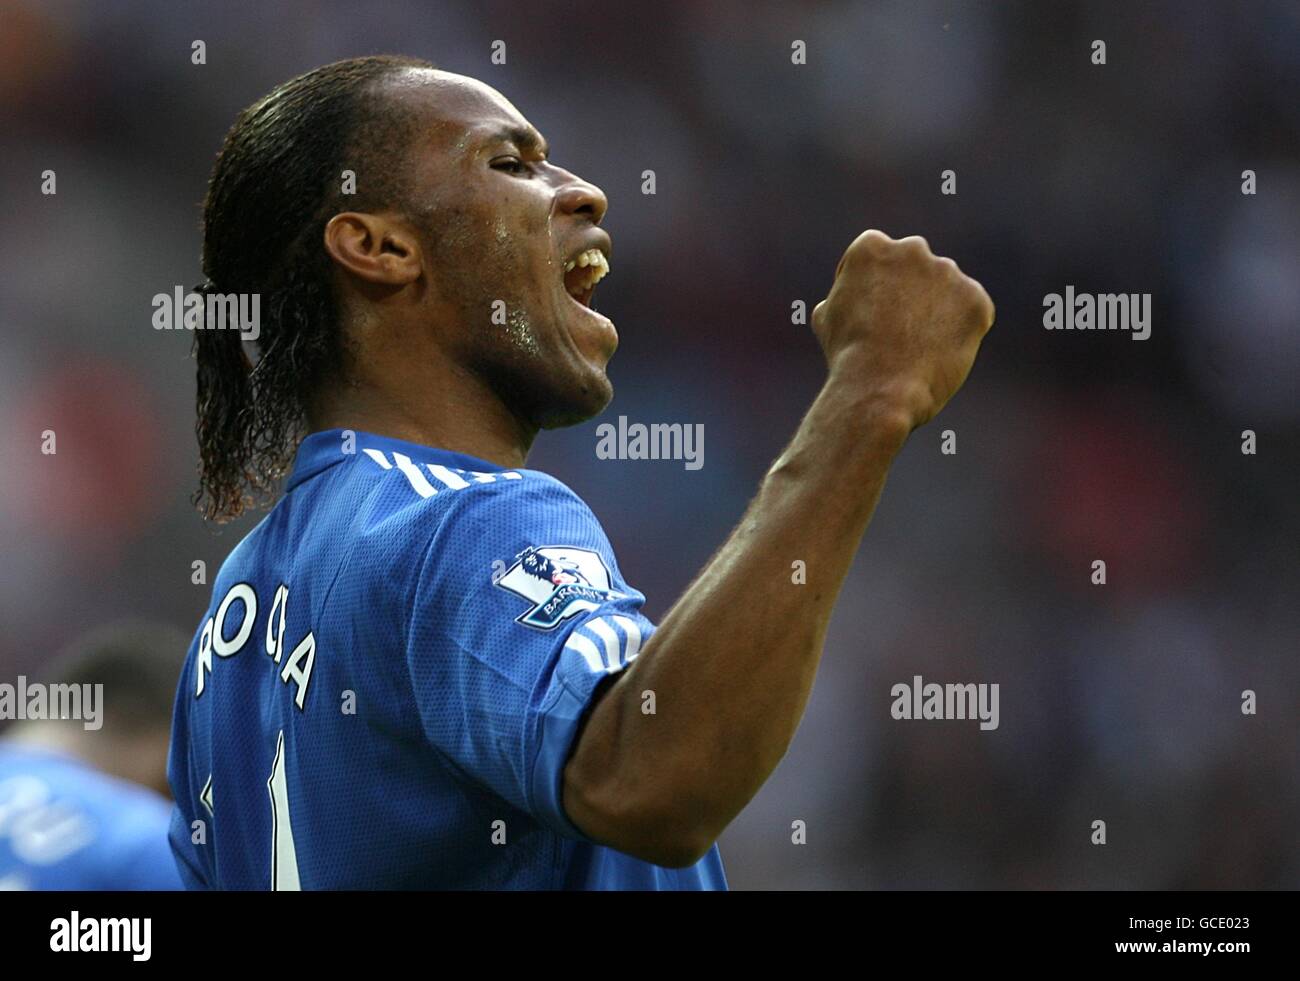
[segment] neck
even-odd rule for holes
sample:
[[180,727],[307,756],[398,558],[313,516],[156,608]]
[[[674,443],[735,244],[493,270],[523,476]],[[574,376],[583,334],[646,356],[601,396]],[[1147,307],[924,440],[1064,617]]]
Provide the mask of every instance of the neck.
[[123,730],[116,726],[117,735],[111,736],[105,731],[86,733],[79,721],[46,720],[23,723],[21,728],[10,727],[0,739],[73,757],[89,767],[116,778],[144,786],[164,795],[170,794],[166,777],[169,733],[167,728],[137,731]]
[[365,378],[331,386],[313,408],[308,421],[312,431],[340,428],[363,431],[472,456],[506,468],[523,467],[537,430],[522,423],[484,383],[463,369],[439,372],[397,372],[395,377],[400,380],[403,374],[416,374],[408,384],[379,383]]

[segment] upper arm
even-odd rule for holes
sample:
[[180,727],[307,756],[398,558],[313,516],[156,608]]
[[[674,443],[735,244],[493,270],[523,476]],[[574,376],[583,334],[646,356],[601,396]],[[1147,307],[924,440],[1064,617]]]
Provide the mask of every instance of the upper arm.
[[427,544],[413,592],[406,642],[406,659],[425,737],[464,774],[561,835],[586,838],[565,809],[564,770],[591,705],[610,680],[635,659],[654,627],[640,612],[644,597],[621,580],[609,544],[593,515],[566,487],[539,474],[529,473],[525,480],[469,489],[442,515]]

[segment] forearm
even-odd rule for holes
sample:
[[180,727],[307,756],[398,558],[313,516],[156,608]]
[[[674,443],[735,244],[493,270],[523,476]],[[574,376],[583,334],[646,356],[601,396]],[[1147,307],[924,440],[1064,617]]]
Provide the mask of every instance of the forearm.
[[[566,775],[566,806],[572,819],[592,836],[655,855],[655,839],[688,823],[700,840],[711,841],[750,800],[787,751],[810,693],[831,611],[883,487],[888,469],[910,428],[903,415],[832,377],[809,411],[790,444],[772,466],[737,528],[666,616],[640,656],[595,705]],[[654,714],[643,712],[647,692],[654,692]],[[795,577],[795,562],[805,563],[802,577]]]

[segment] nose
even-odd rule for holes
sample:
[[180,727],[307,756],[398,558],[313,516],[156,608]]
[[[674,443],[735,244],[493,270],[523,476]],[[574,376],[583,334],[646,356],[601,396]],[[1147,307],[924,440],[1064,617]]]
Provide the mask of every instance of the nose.
[[587,217],[593,224],[599,224],[608,209],[608,201],[603,191],[596,186],[573,175],[568,175],[569,179],[557,193],[556,209],[562,214]]

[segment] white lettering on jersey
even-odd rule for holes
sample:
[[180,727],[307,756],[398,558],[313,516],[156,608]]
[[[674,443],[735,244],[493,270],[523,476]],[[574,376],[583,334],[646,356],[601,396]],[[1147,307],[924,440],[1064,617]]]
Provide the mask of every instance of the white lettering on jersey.
[[[234,656],[243,650],[252,635],[259,604],[254,588],[249,583],[238,583],[230,589],[220,603],[216,614],[205,622],[200,637],[196,666],[196,699],[204,693],[206,675],[212,672],[212,653],[224,658]],[[309,631],[293,649],[279,674],[280,680],[287,685],[292,681],[295,687],[294,702],[303,711],[315,659],[316,647],[313,632]],[[267,616],[264,649],[277,665],[282,661],[289,589],[288,585],[282,583],[277,587]],[[235,637],[226,641],[226,619],[235,600],[243,601],[243,617]]]
[[71,801],[56,798],[48,784],[31,775],[19,775],[0,781],[0,840],[8,838],[13,855],[30,865],[45,866],[54,864],[94,842],[98,836],[92,820]]

